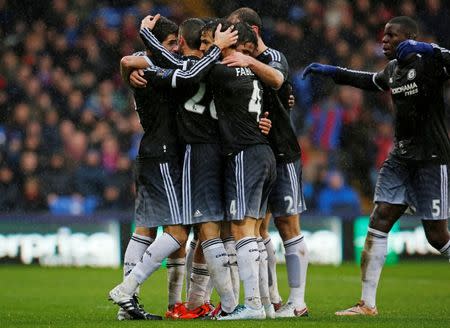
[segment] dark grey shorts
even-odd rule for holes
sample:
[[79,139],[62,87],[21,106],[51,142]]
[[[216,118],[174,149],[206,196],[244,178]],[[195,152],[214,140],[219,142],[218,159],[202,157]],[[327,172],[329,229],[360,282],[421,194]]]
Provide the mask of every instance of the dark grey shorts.
[[225,203],[227,220],[241,220],[246,217],[250,217],[258,219],[264,217],[267,209],[267,203],[268,197],[276,178],[276,165],[274,156],[270,146],[262,144],[248,147],[233,157],[228,159],[225,171]]
[[408,205],[411,211],[425,220],[437,220],[446,219],[450,217],[449,199],[449,185],[448,176],[449,170],[448,165],[442,165],[431,163],[420,163],[406,162],[390,156],[383,164],[378,177],[375,191],[374,202],[384,202],[392,204],[401,204]]
[[216,222],[224,220],[224,197],[223,186],[224,160],[222,156],[220,144],[193,144],[186,146],[183,167],[183,220],[184,224],[196,224],[206,222]]
[[306,208],[302,186],[302,171],[300,162],[300,158],[296,161],[287,163],[277,163],[276,167],[277,175],[275,183],[269,196],[268,207],[274,217],[287,216],[298,214],[306,210]]
[[182,175],[180,162],[178,158],[174,158],[166,162],[162,162],[151,159],[136,159],[136,184],[137,194],[135,204],[135,221],[137,227],[153,227],[182,224],[181,197]]

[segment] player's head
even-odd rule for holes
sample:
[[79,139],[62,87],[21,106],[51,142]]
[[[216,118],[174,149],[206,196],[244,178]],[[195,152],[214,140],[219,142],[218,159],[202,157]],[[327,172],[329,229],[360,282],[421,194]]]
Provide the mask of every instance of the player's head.
[[224,32],[224,26],[227,28],[231,25],[224,20],[222,19],[213,19],[213,20],[206,22],[201,31],[200,43],[200,49],[202,52],[206,52],[213,44],[216,30],[218,25],[222,23],[222,29]]
[[189,18],[179,25],[179,36],[178,43],[180,51],[184,52],[185,48],[187,47],[193,50],[199,50],[201,42],[200,40],[201,34],[202,29],[205,24],[201,19],[195,18]]
[[154,26],[153,33],[157,39],[168,51],[172,52],[176,52],[178,49],[177,39],[178,33],[178,28],[177,24],[165,17],[161,16]]
[[250,25],[242,22],[234,24],[234,29],[238,31],[238,38],[237,42],[235,46],[237,51],[241,52],[247,55],[252,55],[257,47],[257,38],[256,34]]
[[383,52],[388,59],[394,59],[397,45],[401,42],[408,39],[416,39],[418,32],[418,25],[414,20],[409,17],[405,16],[398,16],[393,18],[385,25],[384,34],[382,41],[383,45]]
[[262,21],[260,17],[256,11],[250,8],[246,7],[243,7],[236,10],[229,15],[227,19],[230,23],[235,24],[239,22],[248,23],[246,24],[250,25],[255,32],[258,38],[259,37],[260,37],[262,26]]

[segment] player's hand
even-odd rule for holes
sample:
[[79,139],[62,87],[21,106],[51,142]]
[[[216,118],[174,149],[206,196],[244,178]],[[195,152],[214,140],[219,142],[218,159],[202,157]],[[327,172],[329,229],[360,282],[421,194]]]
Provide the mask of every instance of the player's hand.
[[318,63],[312,63],[306,67],[302,75],[302,79],[305,79],[308,75],[313,74],[319,74],[325,76],[330,76],[330,77],[334,76],[337,70],[337,67],[329,65],[326,65]]
[[143,77],[144,75],[144,71],[141,69],[137,70],[133,70],[130,75],[129,78],[129,82],[132,87],[137,88],[145,88],[147,84],[147,82],[145,78]]
[[289,97],[288,101],[288,105],[289,109],[292,109],[294,107],[295,103],[295,97],[292,93]]
[[160,17],[160,14],[156,14],[155,16],[147,15],[141,22],[141,24],[140,29],[147,28],[151,30],[153,30],[156,24]]
[[263,116],[264,117],[260,118],[259,125],[259,129],[260,129],[262,134],[267,135],[269,134],[272,124],[271,120],[269,119],[268,118],[269,112],[264,112]]
[[407,59],[410,55],[414,53],[421,54],[432,54],[433,52],[433,47],[431,44],[424,42],[420,42],[413,40],[407,40],[403,41],[399,44],[398,45],[396,49],[396,58],[401,61]]
[[237,42],[238,36],[238,32],[237,30],[233,31],[234,26],[230,26],[228,29],[223,32],[221,32],[222,24],[218,24],[217,29],[216,27],[215,35],[214,44],[218,46],[221,50],[225,48],[229,47]]
[[224,64],[231,67],[247,67],[250,65],[253,58],[240,52],[237,52],[237,51],[223,59],[222,62]]

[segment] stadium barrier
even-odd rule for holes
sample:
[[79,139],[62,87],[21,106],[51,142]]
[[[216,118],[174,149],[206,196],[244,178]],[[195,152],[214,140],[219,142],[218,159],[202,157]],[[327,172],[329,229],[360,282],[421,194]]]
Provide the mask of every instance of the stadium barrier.
[[[119,267],[133,227],[130,212],[101,212],[89,215],[18,214],[0,214],[0,264],[10,263],[35,264],[47,266],[74,266]],[[314,264],[338,265],[346,260],[358,263],[367,231],[368,217],[346,217],[311,215],[302,215],[302,229],[309,251],[310,262]],[[426,259],[437,256],[438,252],[428,244],[419,219],[410,216],[400,220],[389,237],[389,263],[396,263],[399,259],[412,258]],[[284,262],[284,249],[281,239],[272,223],[270,232],[276,251],[278,262]]]

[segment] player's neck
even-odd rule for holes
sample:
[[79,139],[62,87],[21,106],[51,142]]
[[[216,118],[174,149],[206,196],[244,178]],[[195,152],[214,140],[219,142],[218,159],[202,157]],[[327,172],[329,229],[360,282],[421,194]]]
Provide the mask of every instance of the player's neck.
[[258,37],[258,42],[257,47],[255,51],[254,57],[256,57],[258,56],[266,50],[268,49],[268,48],[263,41],[261,37]]
[[224,48],[222,51],[222,58],[225,58],[229,56],[235,52],[237,51],[233,48]]

